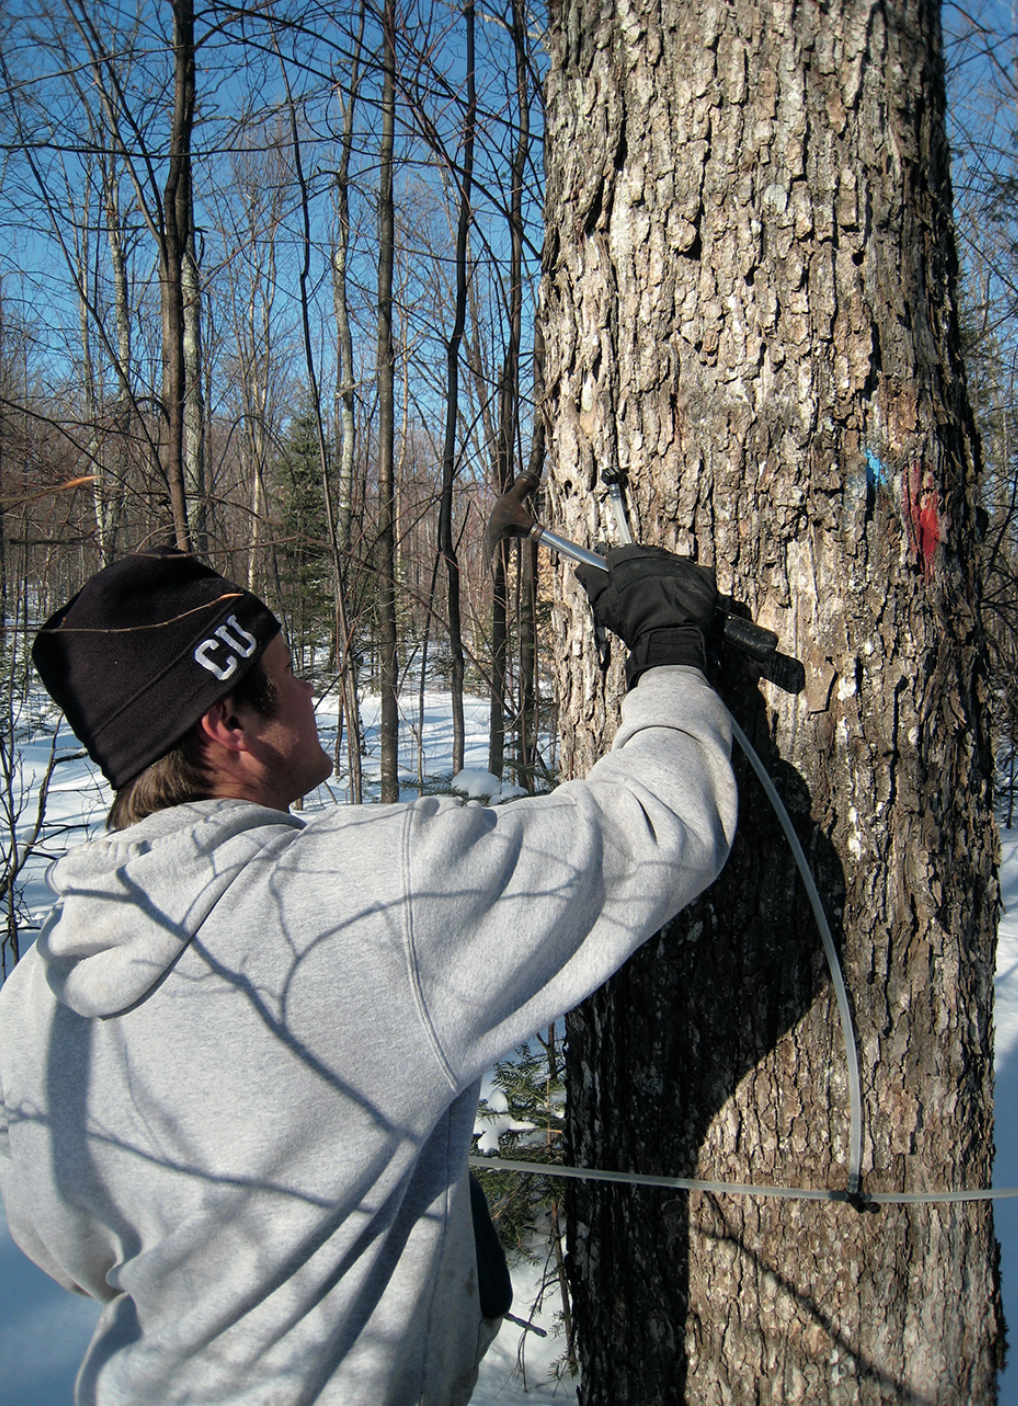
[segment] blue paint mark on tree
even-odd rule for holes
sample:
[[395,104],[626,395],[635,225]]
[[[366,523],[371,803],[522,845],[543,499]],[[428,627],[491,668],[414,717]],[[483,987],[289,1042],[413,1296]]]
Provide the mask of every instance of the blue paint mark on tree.
[[867,485],[873,488],[886,488],[889,483],[889,474],[879,457],[867,448],[865,452]]

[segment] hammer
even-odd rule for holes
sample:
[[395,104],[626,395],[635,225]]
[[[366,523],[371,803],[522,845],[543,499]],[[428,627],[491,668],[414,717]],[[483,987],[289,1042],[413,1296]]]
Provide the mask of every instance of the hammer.
[[538,523],[522,500],[536,491],[540,476],[528,470],[519,475],[508,490],[496,500],[485,533],[485,555],[492,566],[501,541],[510,537],[531,538],[566,558],[607,572],[608,568],[604,558],[555,534]]
[[[566,558],[607,572],[609,568],[604,558],[552,532],[537,522],[523,501],[538,488],[539,476],[528,470],[519,475],[509,489],[496,500],[485,532],[485,550],[488,561],[492,564],[502,541],[510,537],[533,539]],[[720,597],[719,630],[726,642],[761,664],[769,662],[777,650],[778,638],[776,634],[732,613],[729,602]],[[620,472],[612,469],[603,475],[612,495],[621,537],[632,542],[622,505]]]

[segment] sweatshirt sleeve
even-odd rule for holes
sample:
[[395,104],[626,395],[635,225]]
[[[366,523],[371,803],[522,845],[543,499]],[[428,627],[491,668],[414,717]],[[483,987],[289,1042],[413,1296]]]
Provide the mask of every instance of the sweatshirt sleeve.
[[611,752],[594,766],[585,780],[565,783],[553,792],[496,808],[464,807],[449,802],[423,801],[411,807],[404,854],[410,966],[423,1016],[452,1086],[462,1088],[521,1042],[588,996],[622,965],[635,950],[716,878],[727,858],[735,831],[737,800],[730,760],[730,732],[726,708],[698,670],[675,666],[650,671],[624,700],[621,725]]

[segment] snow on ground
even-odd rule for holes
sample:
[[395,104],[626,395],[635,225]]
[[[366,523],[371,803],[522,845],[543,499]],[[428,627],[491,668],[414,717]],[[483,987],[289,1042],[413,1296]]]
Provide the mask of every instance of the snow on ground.
[[[555,1321],[553,1298],[540,1295],[545,1265],[523,1265],[513,1266],[514,1303],[512,1313],[538,1329],[536,1333],[507,1320],[482,1362],[478,1382],[469,1406],[508,1406],[525,1401],[530,1406],[554,1406],[577,1401],[577,1383],[559,1370],[566,1342]],[[534,1311],[531,1307],[540,1296],[540,1306]]]
[[[97,1318],[97,1306],[62,1291],[18,1251],[0,1214],[0,1406],[70,1406],[74,1376]],[[1018,1187],[1018,830],[1004,834],[1001,879],[1005,911],[1000,928],[996,982],[996,1113],[997,1147],[995,1186]],[[563,1337],[555,1333],[554,1302],[545,1300],[532,1318],[545,1337],[507,1322],[484,1360],[471,1406],[552,1406],[577,1400],[575,1383],[557,1380],[555,1367],[563,1352]],[[85,761],[73,761],[57,768],[47,815],[58,824],[49,855],[102,829],[109,796]],[[407,718],[400,756],[405,766],[404,799],[416,795],[417,746],[423,746],[423,770],[430,778],[448,771],[452,732],[445,694],[427,693],[423,729],[416,718]],[[497,796],[486,771],[488,708],[486,700],[467,699],[467,768],[455,780],[456,790],[474,800],[507,798],[505,791]],[[995,1223],[1001,1244],[1004,1309],[1018,1323],[1018,1199],[996,1202]],[[544,1267],[523,1265],[514,1267],[515,1313],[526,1320],[539,1288]],[[38,915],[49,905],[43,878],[48,859],[42,857],[34,864],[25,893],[26,904]],[[50,740],[42,735],[24,747],[25,774],[42,774],[48,757]],[[1018,1360],[1001,1376],[999,1406],[1018,1406]],[[308,800],[308,810],[346,799],[342,775]],[[367,699],[363,712],[370,750],[378,730],[377,704]],[[336,716],[321,708],[320,720],[325,741]],[[74,740],[65,734],[60,739],[62,749],[72,749]],[[28,829],[35,816],[26,813],[23,826]]]

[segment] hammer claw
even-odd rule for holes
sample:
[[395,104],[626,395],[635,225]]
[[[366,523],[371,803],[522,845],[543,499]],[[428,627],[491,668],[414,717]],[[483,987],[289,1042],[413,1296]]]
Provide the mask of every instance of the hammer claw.
[[509,489],[496,500],[485,533],[485,552],[490,568],[494,572],[497,553],[502,541],[511,537],[528,537],[538,525],[523,500],[535,491],[538,485],[538,476],[529,472],[525,472],[518,476]]

